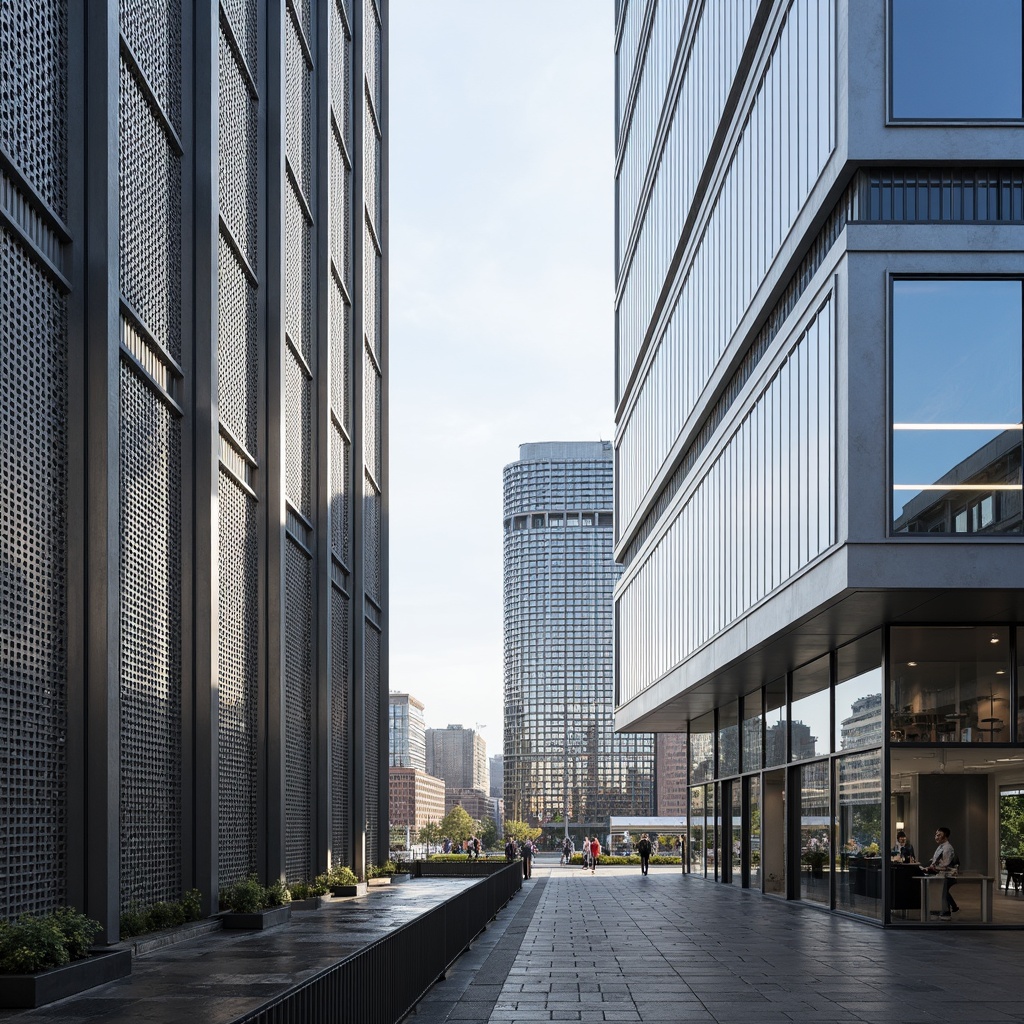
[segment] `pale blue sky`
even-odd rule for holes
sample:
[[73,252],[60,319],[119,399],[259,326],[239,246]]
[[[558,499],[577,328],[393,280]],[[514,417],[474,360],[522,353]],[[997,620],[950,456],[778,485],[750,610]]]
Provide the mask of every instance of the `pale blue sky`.
[[489,754],[502,750],[502,466],[518,458],[518,444],[537,441],[611,439],[613,428],[613,1],[602,0],[392,0],[390,7],[390,359],[391,407],[390,686],[423,700],[428,727],[482,723]]

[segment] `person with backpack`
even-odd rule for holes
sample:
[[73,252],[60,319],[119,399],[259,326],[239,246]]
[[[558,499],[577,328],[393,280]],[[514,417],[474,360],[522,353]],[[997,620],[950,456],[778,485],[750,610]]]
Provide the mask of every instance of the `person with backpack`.
[[649,861],[652,850],[652,845],[647,833],[643,833],[641,838],[636,847],[640,859],[641,871],[644,876],[648,875]]
[[590,869],[592,874],[595,873],[596,868],[601,852],[601,845],[596,835],[592,837],[590,844]]
[[924,870],[928,874],[942,874],[944,879],[940,904],[939,920],[950,920],[953,913],[959,912],[960,908],[952,898],[949,891],[952,886],[956,884],[956,876],[959,866],[959,860],[950,842],[950,828],[941,825],[935,832],[935,840],[939,844],[930,863]]

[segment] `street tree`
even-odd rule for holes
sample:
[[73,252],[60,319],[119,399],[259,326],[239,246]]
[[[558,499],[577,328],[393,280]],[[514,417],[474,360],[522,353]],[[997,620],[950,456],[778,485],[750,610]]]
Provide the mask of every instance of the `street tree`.
[[429,821],[419,830],[418,837],[419,842],[425,844],[427,849],[427,854],[429,857],[431,845],[435,846],[439,844],[444,834],[439,824],[433,821]]
[[462,806],[456,805],[442,820],[440,824],[441,835],[451,838],[453,842],[460,843],[468,839],[477,832],[478,824]]
[[505,834],[514,839],[517,843],[521,843],[527,840],[535,841],[542,835],[542,829],[532,827],[526,822],[518,820],[506,820],[505,825]]

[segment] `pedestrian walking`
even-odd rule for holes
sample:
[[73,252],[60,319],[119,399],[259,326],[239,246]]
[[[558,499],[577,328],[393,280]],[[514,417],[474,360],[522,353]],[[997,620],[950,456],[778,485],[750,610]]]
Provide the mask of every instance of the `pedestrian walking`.
[[506,861],[509,863],[513,862],[516,858],[517,854],[517,848],[514,839],[510,836],[506,837],[505,851]]
[[533,845],[531,841],[527,839],[522,844],[521,850],[523,867],[523,873],[524,879],[530,879],[532,872],[532,862],[534,851]]
[[601,853],[601,846],[597,836],[591,838],[590,849],[590,869],[592,874],[595,873],[597,864]]
[[643,833],[641,838],[636,848],[640,858],[641,869],[642,875],[646,876],[648,874],[649,864],[652,848],[651,842],[647,833]]
[[589,837],[584,836],[581,851],[582,849],[582,867],[585,872],[589,866],[590,850],[590,842]]

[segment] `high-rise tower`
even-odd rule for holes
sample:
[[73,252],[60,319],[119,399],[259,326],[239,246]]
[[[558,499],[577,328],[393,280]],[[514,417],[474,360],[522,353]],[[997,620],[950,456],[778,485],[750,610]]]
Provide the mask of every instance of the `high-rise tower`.
[[0,792],[4,793],[0,919],[70,903],[103,922],[105,940],[117,940],[119,911],[200,890],[209,912],[221,887],[250,873],[303,880],[340,861],[357,869],[387,856],[386,718],[387,670],[387,0],[167,2],[16,0],[0,12],[0,663]]
[[559,835],[568,824],[587,833],[607,827],[609,816],[653,813],[653,737],[613,735],[613,590],[621,570],[613,558],[612,513],[612,451],[610,442],[521,444],[520,459],[504,468],[504,678],[505,682],[504,783],[506,817],[548,826]]
[[1022,503],[1022,394],[1024,390],[1024,8],[1015,0],[734,0],[718,3],[617,0],[616,556],[625,567],[616,590],[618,728],[688,733],[689,868],[710,878],[896,924],[916,889],[880,856],[901,826],[923,847],[939,820],[951,827],[965,871],[1000,875],[999,799],[1023,786],[1024,692],[1019,681],[1024,622]]

